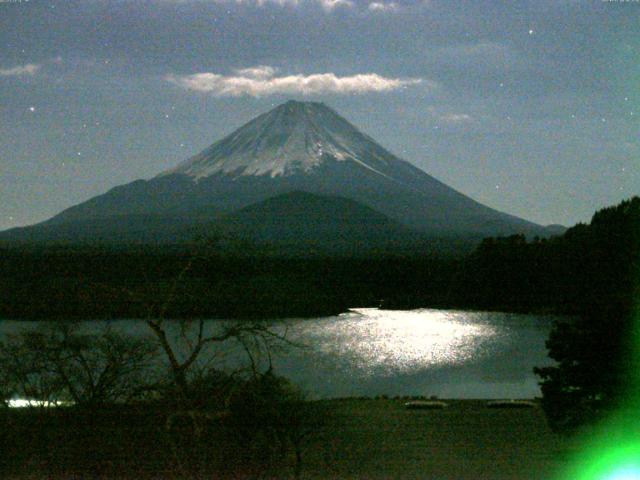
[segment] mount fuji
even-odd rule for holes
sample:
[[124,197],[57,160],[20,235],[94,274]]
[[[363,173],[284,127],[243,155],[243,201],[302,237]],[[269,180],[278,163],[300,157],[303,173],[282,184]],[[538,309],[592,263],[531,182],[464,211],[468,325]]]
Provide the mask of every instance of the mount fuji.
[[[2,232],[0,239],[29,241],[60,240],[64,241],[117,239],[131,241],[153,241],[161,236],[170,240],[179,240],[195,225],[234,224],[237,232],[255,230],[246,226],[249,218],[254,226],[277,223],[279,232],[290,222],[299,222],[300,215],[291,215],[292,202],[306,203],[309,212],[321,212],[325,231],[330,231],[340,202],[349,202],[346,210],[358,216],[350,225],[360,225],[363,233],[384,230],[386,236],[401,235],[407,232],[432,237],[479,237],[519,233],[544,236],[555,233],[544,227],[486,206],[449,187],[418,168],[392,154],[323,103],[289,101],[254,119],[183,163],[148,180],[139,180],[120,186],[64,211],[41,224]],[[345,224],[338,222],[332,226],[339,230]],[[272,201],[283,195],[286,201]]]

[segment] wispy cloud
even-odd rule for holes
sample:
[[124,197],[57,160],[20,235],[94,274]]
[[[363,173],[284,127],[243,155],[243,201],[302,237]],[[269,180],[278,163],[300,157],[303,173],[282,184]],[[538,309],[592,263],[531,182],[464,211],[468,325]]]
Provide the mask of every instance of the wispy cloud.
[[454,125],[466,123],[474,121],[474,117],[468,113],[458,112],[451,111],[442,107],[430,106],[426,109],[432,116],[436,121],[445,123],[446,124]]
[[326,11],[331,11],[338,7],[355,7],[355,0],[158,0],[169,3],[185,3],[208,2],[222,4],[227,4],[232,3],[250,5],[256,5],[260,7],[268,5],[275,5],[283,7],[288,6],[298,6],[304,4],[316,4],[321,6]]
[[338,76],[333,73],[320,73],[308,75],[290,75],[276,76],[277,69],[267,66],[260,66],[236,70],[233,75],[224,75],[208,72],[198,73],[190,75],[166,75],[166,80],[182,88],[198,92],[209,93],[215,96],[227,96],[236,97],[246,95],[256,97],[277,94],[315,95],[332,93],[337,94],[360,94],[376,92],[388,92],[423,83],[430,87],[436,86],[433,82],[417,78],[389,78],[373,73],[358,74],[350,76]]
[[363,10],[367,10],[371,12],[393,12],[402,11],[411,8],[411,9],[427,7],[431,6],[431,0],[322,0],[157,0],[155,1],[166,3],[207,3],[227,4],[250,5],[261,7],[272,5],[283,7],[295,7],[315,5],[320,5],[324,11],[330,12],[340,7],[351,9]]
[[[254,3],[260,6],[271,4],[283,6],[289,5],[292,6],[297,6],[306,0],[235,0],[236,3]],[[351,0],[314,0],[312,1],[318,4],[326,11],[331,11],[338,7],[353,7],[355,3]],[[216,0],[220,2],[231,1],[229,0]]]
[[470,115],[465,113],[447,113],[440,116],[440,120],[441,120],[447,123],[454,124],[458,124],[468,122],[474,118]]
[[273,77],[277,71],[277,69],[271,66],[259,65],[259,66],[241,69],[236,69],[235,73],[240,76],[245,77],[260,79],[269,78]]
[[41,66],[37,64],[26,64],[24,65],[17,66],[10,68],[4,69],[0,69],[0,76],[16,76],[33,75],[38,72]]
[[393,2],[372,1],[374,2],[369,3],[368,8],[370,11],[377,12],[393,12],[398,11],[400,7],[398,3]]
[[228,3],[231,1],[233,1],[238,4],[255,4],[259,6],[265,6],[263,5],[273,4],[281,6],[297,6],[300,2],[300,0],[218,0],[214,0],[215,3]]
[[348,7],[350,8],[354,6],[353,1],[349,0],[318,0],[323,9],[327,11],[331,11],[339,7]]

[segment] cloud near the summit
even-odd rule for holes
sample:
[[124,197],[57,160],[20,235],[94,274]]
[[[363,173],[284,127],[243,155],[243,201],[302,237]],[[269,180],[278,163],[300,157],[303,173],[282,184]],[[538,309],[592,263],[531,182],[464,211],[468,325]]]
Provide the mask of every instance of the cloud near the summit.
[[275,94],[287,94],[310,95],[331,93],[336,94],[360,94],[376,92],[388,92],[423,83],[433,88],[435,83],[417,78],[389,78],[373,73],[358,74],[350,76],[338,76],[333,73],[322,73],[307,75],[294,75],[276,76],[277,69],[267,66],[259,66],[251,68],[239,69],[229,76],[208,72],[185,75],[166,75],[166,80],[182,88],[198,92],[208,93],[218,97],[227,96],[236,97],[245,95],[257,97]]
[[235,72],[238,76],[254,78],[259,79],[270,78],[274,76],[277,71],[275,67],[261,65],[259,66],[241,69],[236,69]]
[[0,69],[0,76],[14,76],[33,75],[38,72],[41,66],[37,64],[26,64],[24,65],[17,66],[10,68],[4,69]]

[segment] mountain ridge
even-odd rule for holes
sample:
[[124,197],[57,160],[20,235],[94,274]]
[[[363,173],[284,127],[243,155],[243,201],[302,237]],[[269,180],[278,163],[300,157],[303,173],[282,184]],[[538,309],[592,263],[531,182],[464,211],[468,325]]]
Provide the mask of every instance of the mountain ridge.
[[316,195],[351,199],[409,228],[430,236],[493,236],[523,233],[529,236],[548,236],[552,232],[539,225],[488,207],[455,190],[406,161],[397,157],[363,133],[332,109],[321,103],[289,101],[253,119],[194,156],[148,180],[139,180],[112,188],[107,192],[65,210],[39,225],[72,223],[118,216],[152,216],[175,217],[186,223],[201,222],[231,214],[245,207],[288,192],[301,191]]

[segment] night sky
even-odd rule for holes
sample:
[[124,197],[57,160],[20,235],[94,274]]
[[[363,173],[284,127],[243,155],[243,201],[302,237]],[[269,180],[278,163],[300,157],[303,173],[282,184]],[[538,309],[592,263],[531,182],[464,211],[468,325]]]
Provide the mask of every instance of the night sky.
[[469,196],[492,207],[543,224],[588,221],[594,210],[640,193],[640,1],[564,0],[498,1],[246,0],[90,0],[78,1],[0,0],[0,229],[37,222],[119,184],[153,176],[192,155],[259,114],[290,98],[325,102],[394,153]]

